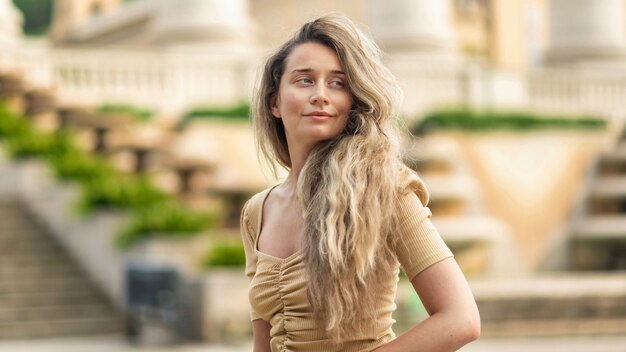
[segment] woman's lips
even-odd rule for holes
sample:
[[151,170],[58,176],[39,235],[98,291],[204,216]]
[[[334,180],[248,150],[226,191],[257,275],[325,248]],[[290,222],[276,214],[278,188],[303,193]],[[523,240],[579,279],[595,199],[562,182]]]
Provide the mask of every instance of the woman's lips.
[[333,116],[332,115],[328,113],[324,112],[312,112],[314,113],[305,114],[305,116],[307,116],[313,119],[318,120],[324,120],[328,119]]

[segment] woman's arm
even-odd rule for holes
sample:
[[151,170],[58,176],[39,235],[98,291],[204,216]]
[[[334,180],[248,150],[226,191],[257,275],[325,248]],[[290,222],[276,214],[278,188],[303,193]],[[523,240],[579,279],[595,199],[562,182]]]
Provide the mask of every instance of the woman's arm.
[[261,319],[257,319],[252,321],[253,335],[253,352],[271,352],[270,343],[270,331],[271,327],[269,323]]
[[480,337],[480,316],[474,298],[463,274],[455,260],[451,257],[434,264],[417,275],[411,282],[430,316],[425,320],[394,340],[376,350],[376,352],[408,351],[437,352],[456,351],[466,344]]

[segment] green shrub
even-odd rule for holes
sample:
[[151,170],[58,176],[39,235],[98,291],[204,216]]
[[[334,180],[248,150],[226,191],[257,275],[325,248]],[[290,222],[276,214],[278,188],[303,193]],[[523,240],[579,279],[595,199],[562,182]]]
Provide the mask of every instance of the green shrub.
[[46,158],[58,156],[70,152],[75,149],[70,139],[64,133],[43,133],[27,128],[21,133],[15,134],[7,138],[6,147],[8,152],[13,158],[20,159],[32,157],[41,157]]
[[191,211],[174,202],[164,202],[141,209],[136,210],[130,222],[116,238],[116,244],[122,248],[126,248],[133,244],[139,240],[155,234],[161,234],[165,233],[171,236],[177,236],[192,235],[197,233],[214,225],[215,219],[211,214]]
[[29,123],[26,119],[15,116],[9,111],[4,102],[0,101],[0,139],[7,138],[18,135],[27,134],[33,131],[31,127]]
[[228,107],[198,107],[186,113],[181,120],[179,125],[183,127],[191,121],[195,119],[225,119],[237,121],[247,121],[250,114],[250,104],[247,102],[241,102],[241,103]]
[[83,182],[82,194],[79,201],[78,208],[82,213],[87,213],[99,208],[130,209],[141,209],[165,201],[168,197],[165,193],[154,187],[147,179],[137,177],[114,174],[106,177],[96,178]]
[[125,114],[134,117],[132,118],[140,122],[145,122],[149,120],[153,116],[153,112],[150,110],[128,104],[116,103],[109,103],[100,105],[95,110],[102,113],[116,113]]
[[245,253],[243,245],[239,240],[238,242],[232,241],[222,241],[213,245],[208,252],[202,264],[205,267],[241,267],[245,266]]
[[57,178],[65,180],[74,180],[82,182],[86,182],[98,178],[111,177],[115,174],[115,170],[105,161],[96,156],[88,155],[81,151],[73,151],[51,157],[49,160]]
[[490,110],[480,111],[467,108],[450,108],[438,110],[428,114],[420,121],[411,127],[411,132],[417,134],[427,133],[436,130],[456,130],[473,131],[500,130],[504,129],[513,130],[565,129],[606,129],[606,121],[598,117],[586,116],[552,116],[536,114],[528,112],[508,111],[494,111]]

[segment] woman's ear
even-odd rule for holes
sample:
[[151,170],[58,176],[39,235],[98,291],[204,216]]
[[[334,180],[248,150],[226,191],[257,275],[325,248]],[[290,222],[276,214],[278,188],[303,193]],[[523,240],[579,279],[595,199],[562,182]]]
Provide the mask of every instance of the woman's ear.
[[276,118],[281,118],[279,107],[279,102],[280,104],[279,97],[276,95],[275,95],[271,97],[270,102],[270,106],[272,115]]

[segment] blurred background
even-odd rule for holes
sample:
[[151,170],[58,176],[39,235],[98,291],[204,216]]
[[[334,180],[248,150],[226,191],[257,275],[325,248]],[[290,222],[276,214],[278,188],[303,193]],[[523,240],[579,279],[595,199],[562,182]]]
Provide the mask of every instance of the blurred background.
[[[433,221],[467,276],[482,313],[482,338],[462,351],[626,351],[626,3],[622,0],[347,0],[343,1],[261,0],[0,0],[0,351],[121,351],[141,349],[160,351],[250,351],[251,331],[238,218],[244,202],[252,195],[280,181],[285,173],[274,174],[258,160],[249,120],[249,103],[264,59],[308,19],[330,12],[344,13],[376,40],[404,92],[400,120],[404,161],[422,176],[430,192]],[[427,315],[407,279],[401,276],[398,293],[395,331],[400,334]]]

